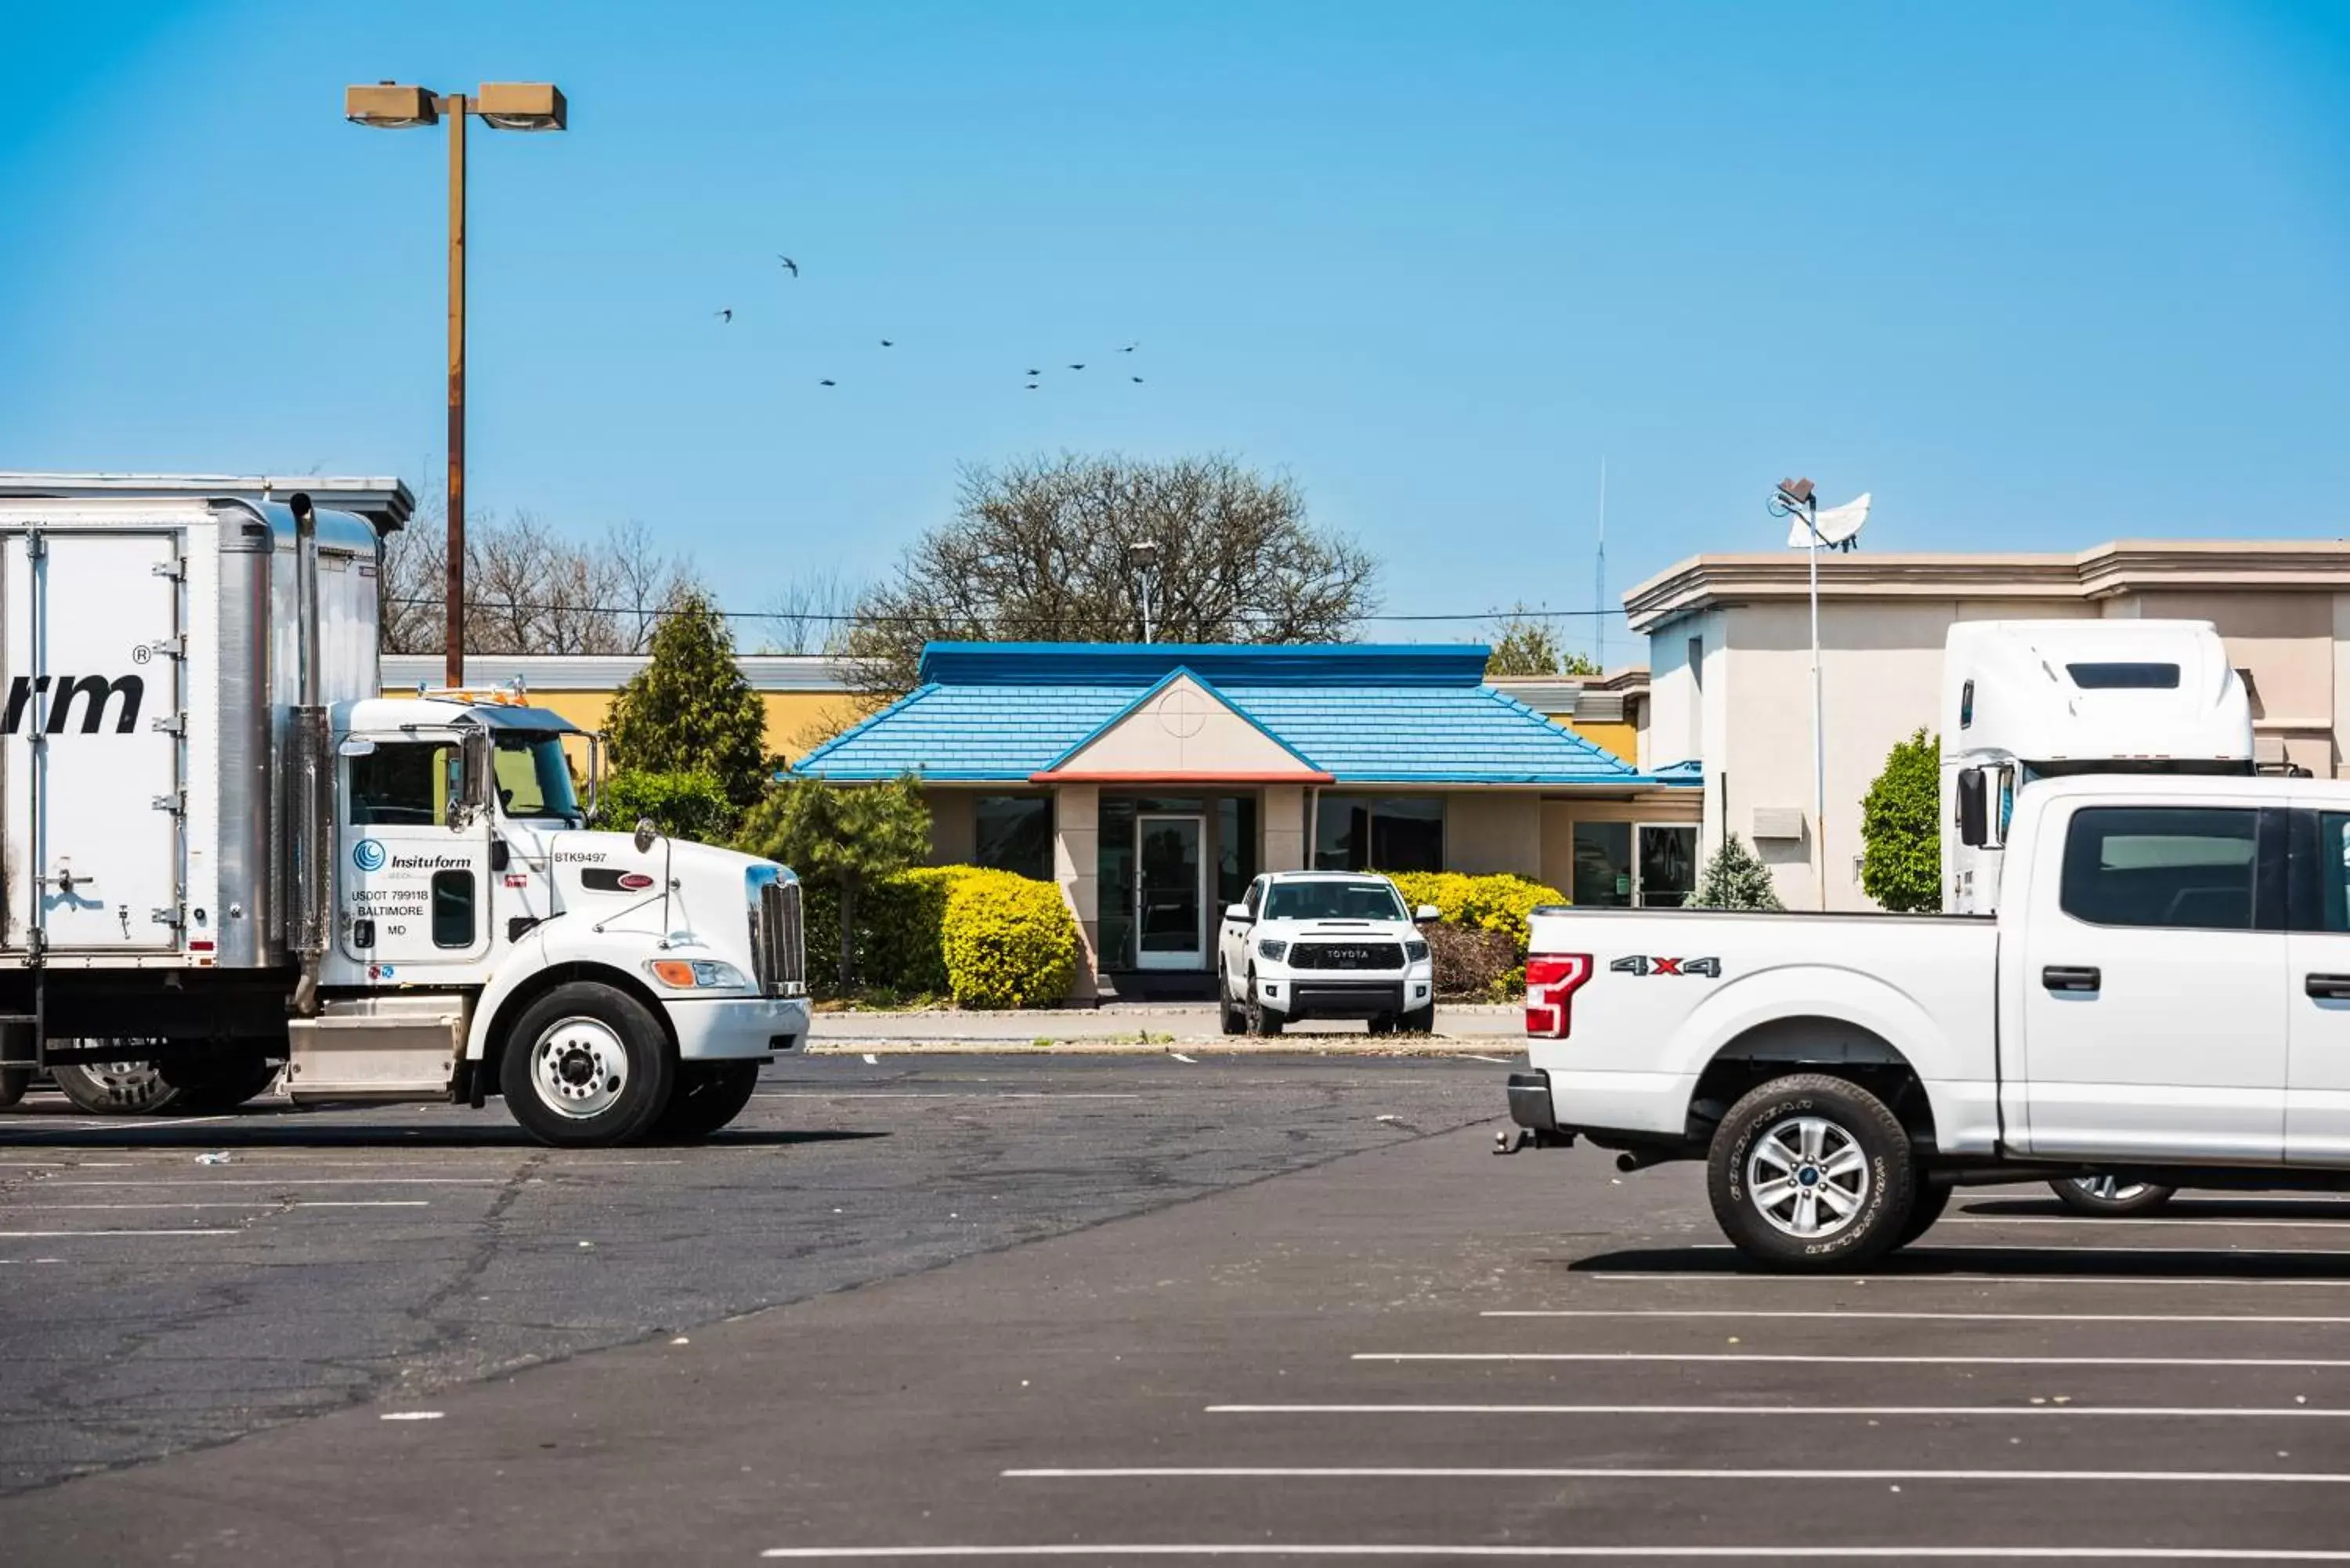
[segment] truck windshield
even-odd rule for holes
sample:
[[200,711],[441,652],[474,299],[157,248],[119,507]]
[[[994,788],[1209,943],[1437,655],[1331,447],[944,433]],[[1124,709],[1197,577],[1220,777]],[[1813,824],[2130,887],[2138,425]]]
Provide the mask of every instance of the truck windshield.
[[554,818],[577,823],[582,816],[560,737],[553,734],[532,735],[500,733],[494,739],[495,777],[503,814],[511,818]]
[[1274,883],[1270,889],[1265,914],[1271,919],[1318,919],[1401,920],[1407,917],[1392,887],[1384,881],[1367,880],[1314,880]]

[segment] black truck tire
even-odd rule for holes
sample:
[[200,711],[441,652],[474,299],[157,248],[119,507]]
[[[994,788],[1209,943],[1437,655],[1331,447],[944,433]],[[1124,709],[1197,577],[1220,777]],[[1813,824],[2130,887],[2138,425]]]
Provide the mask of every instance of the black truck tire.
[[30,1068],[0,1068],[0,1110],[12,1107],[20,1102],[29,1088],[33,1075]]
[[1905,1247],[1919,1240],[1939,1220],[1951,1200],[1955,1189],[1948,1185],[1921,1181],[1916,1185],[1909,1218],[1903,1227],[1896,1247]]
[[181,1092],[176,1106],[184,1112],[213,1114],[233,1110],[267,1091],[277,1079],[282,1064],[263,1055],[215,1058],[185,1064],[164,1064],[163,1077]]
[[670,1102],[675,1073],[674,1054],[660,1022],[644,1003],[615,985],[583,980],[556,986],[522,1012],[504,1039],[500,1064],[500,1089],[514,1119],[540,1142],[557,1147],[604,1147],[641,1137]]
[[754,1061],[679,1064],[669,1103],[652,1122],[650,1137],[661,1141],[691,1141],[706,1137],[730,1124],[747,1105],[755,1089],[763,1064]]
[[77,1108],[93,1115],[156,1115],[177,1107],[184,1093],[171,1083],[156,1064],[135,1061],[67,1064],[51,1067],[50,1075],[57,1086]]
[[1713,1211],[1725,1235],[1742,1253],[1772,1269],[1793,1272],[1846,1268],[1880,1257],[1902,1241],[1915,1200],[1917,1176],[1908,1132],[1880,1099],[1849,1079],[1800,1073],[1765,1083],[1735,1103],[1716,1129],[1708,1161],[1708,1188]]

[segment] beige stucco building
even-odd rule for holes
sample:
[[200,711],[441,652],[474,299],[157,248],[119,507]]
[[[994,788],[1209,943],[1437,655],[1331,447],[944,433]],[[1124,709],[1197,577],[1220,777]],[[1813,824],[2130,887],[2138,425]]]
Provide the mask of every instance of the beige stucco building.
[[[1944,634],[1959,619],[2085,618],[2189,618],[2214,622],[2250,686],[2259,759],[2338,777],[2345,763],[2341,736],[2350,729],[2350,542],[2112,542],[2077,554],[1824,555],[1819,561],[1827,806],[1822,846],[1829,908],[1868,908],[1858,879],[1859,802],[1892,745],[1919,727],[1938,728]],[[1635,587],[1624,598],[1632,628],[1650,640],[1650,692],[1635,758],[1644,774],[1693,762],[1703,774],[1702,854],[1734,829],[1773,867],[1789,907],[1814,907],[1813,774],[1806,557],[1791,552],[1693,556]]]

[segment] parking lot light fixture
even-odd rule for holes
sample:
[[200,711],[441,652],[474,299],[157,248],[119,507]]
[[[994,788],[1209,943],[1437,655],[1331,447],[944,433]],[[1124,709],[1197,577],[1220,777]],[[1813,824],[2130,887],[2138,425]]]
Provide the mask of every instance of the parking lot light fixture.
[[464,525],[466,119],[476,116],[493,129],[524,131],[559,131],[567,128],[567,103],[561,90],[552,83],[484,83],[470,99],[464,94],[440,95],[422,86],[380,81],[346,88],[345,115],[348,122],[372,129],[401,130],[432,126],[447,119],[449,136],[448,410],[446,513],[446,583],[444,680],[452,689],[464,684]]

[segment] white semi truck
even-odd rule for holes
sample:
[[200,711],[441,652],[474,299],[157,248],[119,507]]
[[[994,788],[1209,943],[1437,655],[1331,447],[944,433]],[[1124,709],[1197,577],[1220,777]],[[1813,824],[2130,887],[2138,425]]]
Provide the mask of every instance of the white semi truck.
[[[2007,830],[2018,789],[2039,778],[2091,774],[2251,775],[2255,759],[2249,694],[2213,625],[2195,620],[2073,620],[1964,621],[1951,626],[1946,639],[1941,732],[1941,860],[1948,914],[1991,914],[1997,909]],[[1978,790],[1990,836],[1980,846],[1967,845],[1958,831],[1960,789]]]
[[13,1104],[37,1073],[92,1088],[156,1081],[214,1108],[259,1094],[278,1075],[296,1103],[504,1098],[523,1127],[549,1145],[586,1147],[712,1132],[741,1111],[764,1061],[805,1047],[808,1026],[798,882],[783,866],[710,846],[587,830],[566,738],[596,773],[593,737],[503,692],[381,693],[377,659],[381,534],[405,520],[406,488],[382,481],[179,481],[0,474],[0,1104]]

